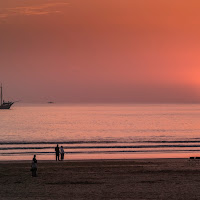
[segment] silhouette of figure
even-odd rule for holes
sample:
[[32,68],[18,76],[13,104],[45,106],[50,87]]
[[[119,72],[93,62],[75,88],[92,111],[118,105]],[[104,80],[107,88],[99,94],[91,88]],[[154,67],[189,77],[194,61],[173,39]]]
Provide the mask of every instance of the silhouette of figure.
[[60,149],[61,157],[61,162],[64,158],[64,149],[62,145]]
[[56,162],[58,160],[59,162],[59,148],[58,143],[56,147],[55,146],[56,158]]
[[37,175],[37,162],[36,155],[34,155],[32,162],[31,169],[32,173],[32,177],[36,177]]

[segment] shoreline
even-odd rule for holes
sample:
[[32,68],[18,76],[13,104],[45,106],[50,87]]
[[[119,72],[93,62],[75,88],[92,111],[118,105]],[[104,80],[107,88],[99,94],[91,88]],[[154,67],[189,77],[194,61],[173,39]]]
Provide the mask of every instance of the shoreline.
[[[52,163],[56,162],[60,163],[73,162],[93,162],[116,161],[122,162],[125,161],[149,161],[156,160],[154,161],[159,160],[191,160],[188,158],[175,158],[171,157],[173,158],[144,158],[128,159],[80,159],[76,160],[78,159],[65,160],[61,161],[60,159],[59,161],[53,160],[38,160],[38,162],[43,163]],[[31,160],[0,160],[0,163],[11,163],[9,162],[16,163],[25,163],[33,161]],[[195,159],[193,160],[197,160],[199,159]]]
[[[200,153],[198,152],[188,152],[184,153],[180,152],[176,152],[170,153],[166,152],[158,153],[159,152],[154,153],[150,152],[151,153],[148,152],[144,153],[118,153],[108,154],[104,153],[92,154],[71,154],[65,153],[65,158],[64,160],[72,161],[79,160],[123,160],[146,159],[186,159],[192,157],[199,157]],[[34,154],[36,154],[37,160],[55,161],[55,153],[50,154],[52,155],[41,154],[37,154],[33,152],[32,154],[12,155],[6,156],[8,155],[1,155],[0,158],[0,162],[3,161],[10,161],[27,160],[32,160]]]

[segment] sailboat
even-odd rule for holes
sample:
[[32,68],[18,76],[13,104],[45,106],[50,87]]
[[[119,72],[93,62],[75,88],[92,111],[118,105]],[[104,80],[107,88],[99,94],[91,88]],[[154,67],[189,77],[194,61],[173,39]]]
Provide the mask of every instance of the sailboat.
[[15,103],[13,102],[9,102],[11,101],[5,102],[3,99],[3,94],[2,83],[1,85],[1,103],[0,101],[1,105],[0,103],[0,109],[10,109],[10,107]]

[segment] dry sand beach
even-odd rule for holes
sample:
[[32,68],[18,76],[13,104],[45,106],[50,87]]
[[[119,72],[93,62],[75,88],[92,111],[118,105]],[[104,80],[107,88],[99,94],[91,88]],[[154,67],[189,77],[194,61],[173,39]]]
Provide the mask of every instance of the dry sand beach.
[[52,161],[38,161],[38,177],[31,177],[30,166],[32,162],[26,161],[4,161],[0,162],[0,182],[1,186],[0,191],[0,200],[9,199],[74,199],[200,199],[200,161],[196,160],[180,159],[147,159],[145,160],[99,160],[69,161],[60,162]]

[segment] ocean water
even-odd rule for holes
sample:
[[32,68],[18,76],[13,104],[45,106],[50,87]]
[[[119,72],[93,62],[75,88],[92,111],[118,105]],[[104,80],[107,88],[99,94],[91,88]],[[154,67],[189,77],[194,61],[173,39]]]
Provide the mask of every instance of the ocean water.
[[51,160],[55,159],[55,154],[54,149],[57,144],[64,147],[66,160],[83,159],[116,159],[149,158],[171,158],[175,157],[182,158],[186,158],[190,156],[200,156],[200,105],[196,104],[128,104],[91,105],[47,104],[33,105],[29,104],[21,105],[16,103],[10,110],[0,110],[0,160],[30,160],[35,153],[38,159],[43,160]]

